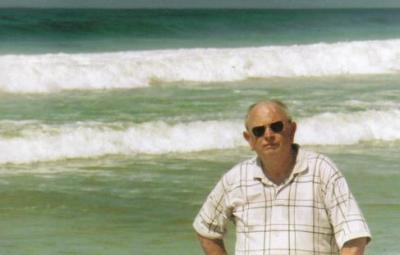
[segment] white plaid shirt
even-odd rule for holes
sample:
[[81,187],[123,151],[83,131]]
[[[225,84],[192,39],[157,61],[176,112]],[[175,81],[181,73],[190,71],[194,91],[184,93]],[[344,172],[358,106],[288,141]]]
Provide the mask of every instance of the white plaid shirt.
[[227,221],[232,220],[236,226],[236,255],[319,254],[337,254],[346,241],[361,237],[371,237],[367,224],[352,194],[344,177],[332,162],[325,156],[299,148],[295,166],[289,178],[282,184],[278,186],[271,182],[264,174],[257,157],[250,159],[237,165],[224,175],[210,194],[193,223],[195,230],[202,236],[214,239],[219,239],[223,238]]

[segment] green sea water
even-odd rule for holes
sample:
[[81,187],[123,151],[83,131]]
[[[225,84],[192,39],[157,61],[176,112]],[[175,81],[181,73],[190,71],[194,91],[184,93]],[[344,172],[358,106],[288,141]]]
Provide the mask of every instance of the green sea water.
[[88,9],[1,9],[0,14],[0,53],[27,54],[56,52],[102,52],[135,50],[220,47],[249,47],[271,45],[281,45],[304,44],[323,42],[356,41],[399,38],[400,9],[335,9],[307,10],[219,9],[192,10],[134,9],[128,10],[120,9],[114,10]]
[[[154,255],[202,254],[191,224],[207,195],[223,173],[240,161],[253,155],[241,137],[243,117],[249,105],[260,99],[280,99],[287,103],[298,125],[296,139],[303,147],[329,155],[344,173],[364,213],[374,236],[366,254],[399,255],[400,196],[397,187],[400,181],[399,161],[400,129],[400,65],[397,59],[400,34],[399,10],[113,10],[62,10],[2,9],[0,13],[0,221],[0,255],[42,255],[65,254],[103,255],[116,254]],[[226,242],[231,255],[234,247],[234,229],[230,226]],[[260,60],[257,55],[265,53],[257,48],[242,48],[279,45],[283,48],[266,49],[269,53]],[[257,75],[258,70],[274,69],[271,75]],[[208,51],[208,47],[234,49]],[[306,47],[296,47],[303,44],[312,44]]]
[[[94,254],[202,254],[191,225],[194,218],[208,193],[223,173],[239,161],[252,156],[252,152],[244,145],[233,149],[196,151],[183,153],[105,155],[94,158],[66,158],[61,160],[32,162],[23,164],[9,163],[0,165],[0,230],[0,240],[1,254],[17,255],[24,254]],[[39,95],[22,94],[18,95],[5,94],[0,97],[1,114],[9,126],[3,123],[2,132],[11,137],[23,137],[24,129],[33,124],[20,124],[25,128],[17,129],[9,121],[33,120],[48,125],[58,125],[69,122],[92,121],[106,123],[137,123],[161,120],[170,123],[190,122],[194,120],[207,120],[242,119],[246,107],[252,102],[266,97],[286,100],[299,120],[327,112],[346,113],[350,114],[372,110],[383,111],[398,106],[400,93],[397,76],[373,76],[367,77],[298,79],[278,79],[267,82],[254,80],[241,83],[198,86],[171,84],[143,89],[88,92],[67,92]],[[371,140],[349,145],[308,145],[304,147],[329,155],[343,171],[369,223],[374,238],[366,254],[396,254],[400,247],[397,241],[400,237],[397,227],[399,223],[400,197],[397,191],[400,175],[398,168],[399,141],[388,141]],[[227,248],[233,252],[234,232],[231,226],[227,239]],[[354,132],[350,127],[347,132]]]
[[106,123],[119,122],[130,122],[139,123],[160,120],[173,123],[177,122],[199,120],[207,120],[242,119],[248,106],[256,101],[268,98],[283,100],[292,107],[293,115],[299,118],[308,117],[327,112],[357,112],[369,110],[386,110],[398,107],[400,103],[400,96],[399,91],[400,81],[398,75],[371,75],[367,76],[331,77],[305,77],[288,79],[278,78],[264,80],[256,79],[239,82],[213,83],[200,85],[195,83],[168,83],[155,85],[150,87],[131,90],[124,89],[88,91],[69,91],[47,94],[0,94],[0,113],[3,119],[12,121],[37,120],[46,123],[67,123],[73,121],[101,121]]
[[[1,250],[5,254],[202,254],[191,227],[191,222],[209,191],[223,173],[240,159],[251,155],[248,150],[243,149],[222,152],[216,151],[184,155],[156,156],[143,156],[135,158],[107,157],[95,161],[73,160],[57,163],[38,164],[24,167],[6,167],[14,173],[2,174],[0,181],[2,197],[1,208]],[[311,148],[325,153],[332,157],[343,170],[368,221],[374,237],[367,254],[397,254],[399,233],[397,227],[400,223],[397,186],[400,180],[397,159],[399,151],[398,146],[367,146],[339,148]],[[234,243],[233,228],[228,234],[227,246],[232,252]]]

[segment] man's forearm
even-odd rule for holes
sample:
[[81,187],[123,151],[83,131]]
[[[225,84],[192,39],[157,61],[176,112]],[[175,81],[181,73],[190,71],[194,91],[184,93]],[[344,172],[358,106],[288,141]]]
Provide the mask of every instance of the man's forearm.
[[357,239],[351,240],[345,243],[342,249],[341,250],[341,255],[363,255],[364,253],[365,247],[367,243],[367,238],[359,238]]
[[206,255],[227,255],[227,252],[226,252],[223,240],[219,239],[211,239],[198,235],[198,238],[203,249]]

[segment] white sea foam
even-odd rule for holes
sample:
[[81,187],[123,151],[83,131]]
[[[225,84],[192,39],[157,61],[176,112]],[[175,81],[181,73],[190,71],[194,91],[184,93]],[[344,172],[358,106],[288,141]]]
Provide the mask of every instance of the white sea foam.
[[374,111],[374,110],[350,113],[325,113],[309,118],[304,119],[300,121],[299,128],[297,135],[297,141],[302,144],[338,145],[346,145],[355,144],[364,141],[371,141],[375,140],[388,141],[400,140],[400,110],[396,109],[387,111]]
[[237,81],[253,78],[316,76],[400,73],[400,39],[392,40],[349,42],[345,42],[329,44],[323,43],[308,45],[278,46],[228,49],[191,49],[139,51],[93,54],[56,54],[34,55],[6,55],[0,56],[0,91],[19,93],[28,93],[47,92],[76,89],[102,89],[147,87],[154,81],[163,82],[175,82],[190,81],[199,83]]
[[133,125],[125,129],[115,128],[115,126],[105,126],[100,123],[65,125],[57,127],[41,125],[30,130],[25,130],[23,136],[6,138],[0,138],[0,163],[25,163],[39,161],[59,160],[70,158],[85,158],[96,157],[111,154],[134,154],[138,153],[157,154],[176,152],[185,152],[215,149],[232,148],[241,145],[242,141],[235,136],[240,135],[241,125],[235,122],[206,121],[202,122],[181,123],[174,125],[169,125],[163,122],[153,122]]
[[[89,123],[84,122],[58,126],[54,126],[30,123],[28,127],[22,132],[13,137],[0,135],[0,163],[27,163],[41,161],[61,160],[71,158],[93,158],[111,154],[134,155],[140,153],[149,154],[182,153],[216,149],[227,149],[247,145],[240,134],[243,130],[242,120],[230,121],[199,121],[186,123],[170,124],[163,122],[151,122],[139,124],[119,124]],[[326,113],[299,120],[296,141],[302,144],[343,145],[375,140],[390,141],[400,140],[400,110],[394,109],[386,111],[368,111],[349,113]],[[11,125],[12,121],[6,124]]]

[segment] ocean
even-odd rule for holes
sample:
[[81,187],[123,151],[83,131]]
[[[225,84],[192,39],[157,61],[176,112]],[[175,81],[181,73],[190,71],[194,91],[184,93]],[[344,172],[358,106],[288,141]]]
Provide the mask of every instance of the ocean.
[[[400,9],[294,10],[189,10],[15,9],[0,9],[0,255],[42,255],[65,254],[105,255],[202,254],[191,225],[205,198],[220,177],[236,163],[253,156],[242,137],[244,115],[248,106],[261,99],[279,99],[287,103],[298,125],[295,141],[305,148],[323,153],[332,158],[345,175],[371,228],[373,239],[367,254],[400,255],[400,196],[398,189],[400,178]],[[226,242],[228,250],[233,254],[234,230],[230,225]]]

